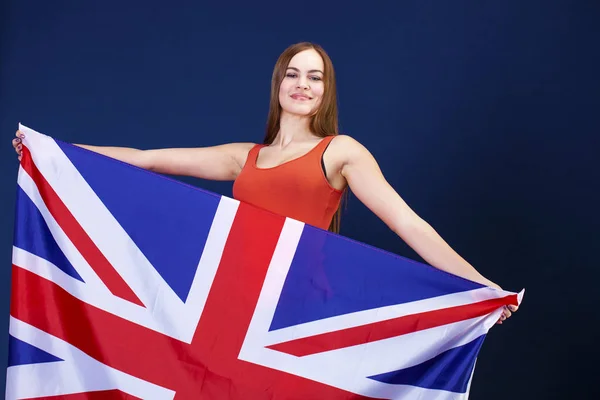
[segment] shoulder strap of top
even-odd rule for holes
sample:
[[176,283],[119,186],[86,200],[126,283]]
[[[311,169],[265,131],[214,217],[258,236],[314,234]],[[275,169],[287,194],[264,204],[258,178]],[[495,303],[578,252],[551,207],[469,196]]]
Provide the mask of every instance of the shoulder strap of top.
[[329,135],[322,139],[316,147],[314,153],[318,158],[320,161],[322,158],[323,154],[329,145],[330,143],[335,137],[334,135]]
[[258,159],[258,154],[260,150],[265,145],[261,144],[256,144],[249,150],[247,159],[246,164],[247,166],[249,163],[253,166],[256,167],[257,157]]

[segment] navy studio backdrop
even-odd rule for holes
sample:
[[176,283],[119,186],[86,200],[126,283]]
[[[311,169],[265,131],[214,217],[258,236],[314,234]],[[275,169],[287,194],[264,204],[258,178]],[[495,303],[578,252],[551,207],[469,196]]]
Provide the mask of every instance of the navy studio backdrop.
[[[600,2],[596,0],[496,1],[396,1],[363,3],[335,2],[157,2],[153,1],[101,2],[3,0],[0,7],[0,221],[0,381],[4,387],[7,352],[11,253],[17,162],[10,143],[19,122],[68,142],[148,148],[214,145],[232,141],[262,141],[267,114],[270,76],[278,54],[290,44],[301,41],[316,41],[329,52],[337,72],[341,131],[358,139],[373,153],[390,183],[453,247],[485,275],[509,290],[527,289],[522,309],[503,325],[492,329],[481,351],[472,388],[472,399],[595,399],[597,388],[598,337],[599,225],[600,79],[599,44]],[[352,195],[342,221],[342,235],[415,259],[421,259]],[[231,183],[180,178],[187,182],[231,197]]]

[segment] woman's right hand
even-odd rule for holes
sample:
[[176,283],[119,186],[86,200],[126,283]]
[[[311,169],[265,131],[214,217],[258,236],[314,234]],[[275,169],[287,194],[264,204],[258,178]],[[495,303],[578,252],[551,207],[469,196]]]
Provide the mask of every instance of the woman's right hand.
[[15,150],[18,155],[18,160],[21,161],[22,157],[22,149],[23,143],[22,145],[22,140],[25,136],[24,135],[21,131],[17,130],[16,133],[16,138],[12,140],[12,143]]

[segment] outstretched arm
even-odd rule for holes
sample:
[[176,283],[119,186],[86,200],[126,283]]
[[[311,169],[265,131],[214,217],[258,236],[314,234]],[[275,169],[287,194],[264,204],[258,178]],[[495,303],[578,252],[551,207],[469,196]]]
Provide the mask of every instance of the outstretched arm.
[[77,146],[135,165],[142,168],[165,174],[183,176],[192,176],[198,178],[212,180],[234,180],[243,167],[248,152],[253,145],[252,143],[233,143],[215,146],[195,148],[172,148],[141,150],[131,148],[96,146],[78,144]]
[[[462,277],[494,288],[501,289],[498,285],[486,278],[447,244],[445,240],[425,221],[414,212],[385,179],[375,159],[365,147],[355,140],[347,136],[340,136],[337,140],[344,158],[340,172],[344,177],[353,193],[392,230],[398,235],[428,263],[437,268]],[[519,308],[511,305],[504,309],[503,313],[498,322],[500,324]]]
[[[80,144],[75,145],[142,168],[169,175],[190,176],[203,179],[214,180],[235,180],[245,163],[248,152],[252,147],[253,143],[232,143],[216,146],[197,148],[173,148],[146,150],[141,150],[133,148],[102,146],[96,146]],[[21,159],[23,132],[17,130],[16,137],[12,143],[20,159]]]
[[429,264],[437,268],[479,283],[499,289],[499,286],[482,275],[462,257],[448,245],[444,239],[425,221],[415,213],[385,179],[375,159],[365,147],[355,140],[347,136],[340,137],[345,150],[346,158],[343,163],[341,174],[345,177],[352,192],[392,230],[397,234]]

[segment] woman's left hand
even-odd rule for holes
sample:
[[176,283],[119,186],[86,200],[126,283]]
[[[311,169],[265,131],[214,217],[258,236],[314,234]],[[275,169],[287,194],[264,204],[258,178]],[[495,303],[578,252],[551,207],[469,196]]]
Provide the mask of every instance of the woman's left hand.
[[512,315],[512,313],[516,312],[518,310],[518,306],[510,305],[508,305],[504,307],[503,312],[498,321],[497,320],[497,324],[501,324]]
[[[499,319],[496,323],[497,324],[501,324],[506,320],[511,317],[512,313],[516,312],[518,310],[518,306],[512,305],[506,305],[508,306],[504,306],[503,311]],[[500,286],[495,283],[491,281],[487,281],[486,284],[491,287],[495,288],[499,290],[503,290]]]

